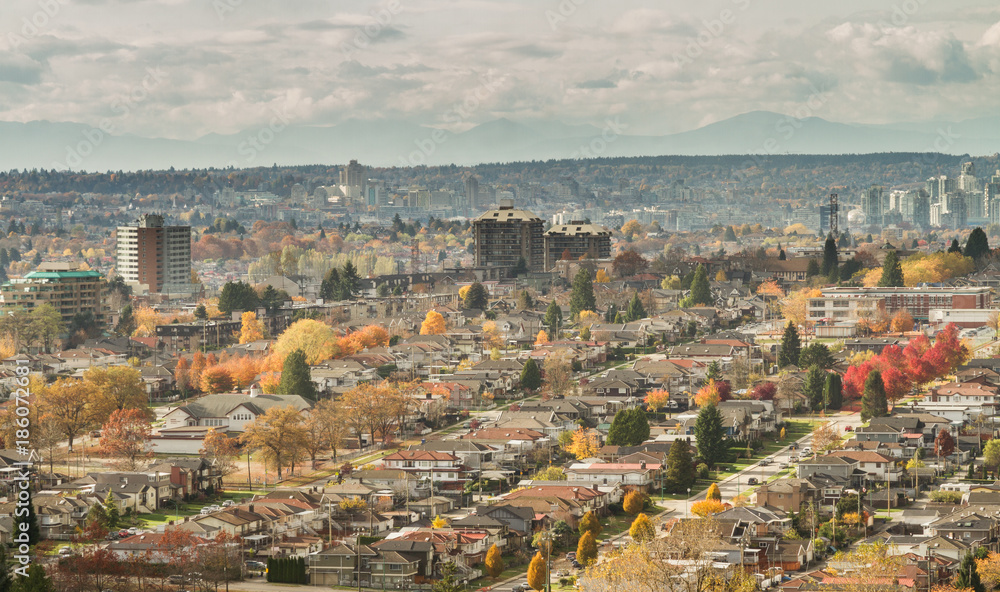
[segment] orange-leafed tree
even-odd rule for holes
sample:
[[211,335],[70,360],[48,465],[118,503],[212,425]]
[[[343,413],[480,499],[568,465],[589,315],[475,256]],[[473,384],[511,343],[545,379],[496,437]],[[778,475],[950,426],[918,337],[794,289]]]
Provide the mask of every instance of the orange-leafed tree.
[[196,351],[192,357],[190,369],[188,372],[188,384],[195,389],[200,389],[201,374],[204,370],[206,366],[206,360],[204,354],[200,351]]
[[547,580],[546,561],[540,550],[533,557],[529,565],[527,573],[527,581],[529,586],[536,591],[540,592],[546,589]]
[[127,471],[135,471],[144,466],[147,461],[153,457],[152,451],[148,449],[152,431],[151,423],[145,412],[138,409],[124,409],[113,412],[108,420],[102,427],[100,442],[102,451],[112,459],[116,468]]
[[714,379],[710,379],[698,392],[695,396],[695,402],[699,407],[703,407],[707,405],[717,405],[721,399],[721,394],[718,385]]
[[72,451],[75,438],[91,425],[91,417],[88,410],[88,403],[91,397],[91,387],[88,383],[79,380],[62,378],[49,385],[40,385],[31,391],[36,395],[35,401],[42,421],[50,424],[64,437],[68,440],[68,449]]
[[536,336],[535,345],[543,345],[549,343],[549,338],[547,333],[544,329],[540,330]]
[[892,318],[890,325],[891,331],[901,333],[912,330],[914,326],[914,319],[906,309],[900,309]]
[[632,516],[638,515],[644,507],[648,496],[638,491],[629,491],[625,496],[623,503],[623,510],[628,514]]
[[433,310],[429,310],[421,326],[420,333],[422,335],[438,335],[443,334],[447,331],[447,326],[443,315]]
[[228,370],[223,366],[219,365],[215,365],[204,370],[201,375],[201,390],[207,394],[226,393],[231,392],[234,384],[233,379]]
[[647,411],[654,412],[664,407],[669,403],[670,395],[667,390],[659,389],[649,392],[646,396],[644,400],[647,406]]

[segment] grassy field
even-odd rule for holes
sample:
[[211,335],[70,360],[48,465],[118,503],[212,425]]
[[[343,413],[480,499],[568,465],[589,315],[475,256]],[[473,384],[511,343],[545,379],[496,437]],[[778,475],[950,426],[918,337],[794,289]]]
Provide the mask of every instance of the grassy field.
[[200,515],[201,509],[212,504],[221,504],[222,501],[231,500],[237,503],[244,499],[248,499],[254,495],[262,495],[268,492],[261,490],[226,490],[222,495],[210,500],[191,502],[178,501],[177,505],[170,503],[159,511],[151,514],[143,514],[138,517],[140,524],[143,528],[154,528],[185,517]]

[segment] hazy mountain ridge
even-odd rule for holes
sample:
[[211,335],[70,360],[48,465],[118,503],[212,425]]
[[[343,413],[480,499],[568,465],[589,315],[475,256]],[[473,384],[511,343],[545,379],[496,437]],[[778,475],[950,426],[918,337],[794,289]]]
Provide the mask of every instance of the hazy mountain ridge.
[[481,163],[620,156],[761,154],[841,154],[887,152],[937,152],[980,155],[992,154],[1000,150],[1000,117],[977,118],[959,122],[900,123],[880,125],[838,123],[815,117],[800,120],[774,113],[756,110],[693,130],[664,136],[642,136],[638,130],[563,124],[557,121],[517,122],[501,118],[458,133],[405,122],[348,120],[336,126],[286,126],[264,127],[233,134],[209,134],[192,141],[109,134],[79,123],[38,121],[26,123],[0,122],[0,170],[42,168],[71,168],[75,170],[121,170],[255,166],[347,163],[351,158],[373,166],[470,165]]

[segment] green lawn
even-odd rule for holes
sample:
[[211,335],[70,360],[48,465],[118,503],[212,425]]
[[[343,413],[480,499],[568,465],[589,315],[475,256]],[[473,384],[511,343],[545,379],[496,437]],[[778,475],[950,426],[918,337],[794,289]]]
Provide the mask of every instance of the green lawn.
[[178,506],[171,502],[157,512],[149,514],[140,514],[143,528],[154,528],[160,525],[165,525],[180,518],[200,515],[201,509],[208,505],[219,504],[225,500],[231,500],[235,502],[249,498],[254,495],[262,495],[268,492],[261,490],[225,490],[221,496],[203,501],[193,502],[178,501]]
[[[504,557],[505,569],[501,573],[496,580],[487,575],[482,576],[469,582],[469,589],[477,589],[481,587],[492,585],[496,582],[501,582],[507,579],[527,573],[528,562],[512,563],[512,558],[508,557]],[[555,553],[553,553],[553,558],[555,557]],[[485,574],[485,567],[483,569]]]

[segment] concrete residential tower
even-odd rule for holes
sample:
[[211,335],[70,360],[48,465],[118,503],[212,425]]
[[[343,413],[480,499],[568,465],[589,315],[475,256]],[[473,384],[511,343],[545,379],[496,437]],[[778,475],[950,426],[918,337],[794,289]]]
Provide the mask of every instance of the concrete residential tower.
[[117,261],[116,270],[128,284],[138,288],[140,292],[155,294],[175,294],[179,297],[197,292],[198,286],[191,283],[191,230],[189,226],[163,226],[163,216],[152,214],[142,214],[135,225],[118,227],[116,253]]

